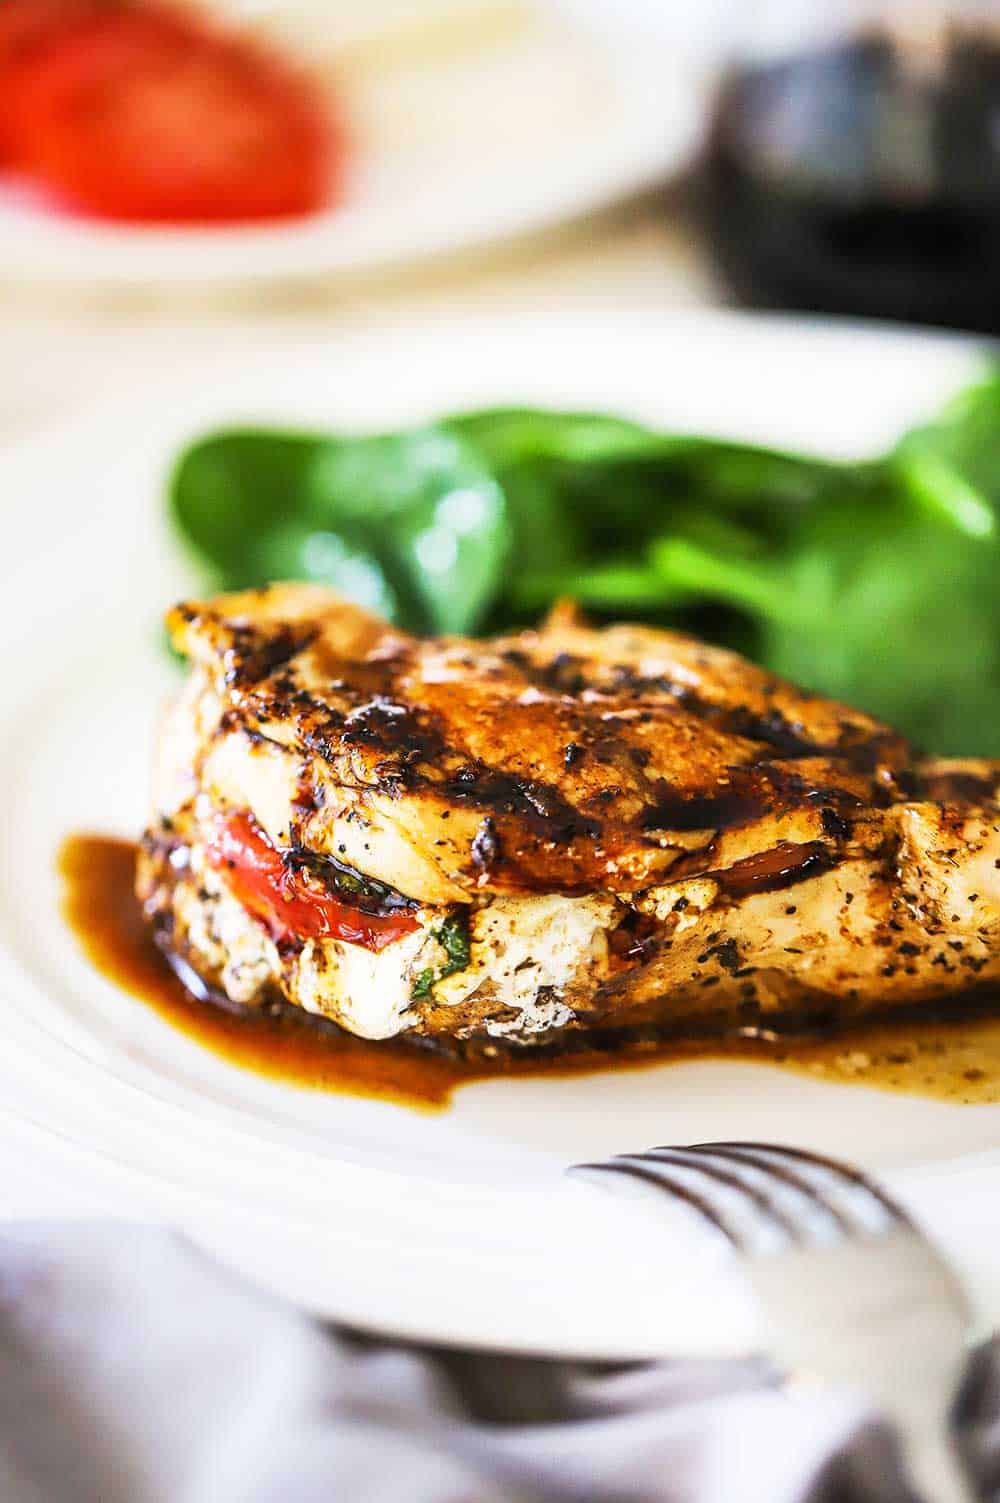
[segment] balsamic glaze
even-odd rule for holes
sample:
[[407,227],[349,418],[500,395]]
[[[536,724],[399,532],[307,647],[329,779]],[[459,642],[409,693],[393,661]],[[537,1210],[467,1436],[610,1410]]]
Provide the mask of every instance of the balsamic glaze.
[[748,767],[735,767],[729,770],[725,781],[709,792],[692,793],[661,780],[654,789],[655,803],[643,813],[642,822],[645,829],[686,831],[707,830],[722,831],[748,824],[765,816],[804,805],[821,805],[824,810],[848,810],[862,807],[859,797],[843,788],[808,783],[792,770],[771,763],[756,763]]
[[780,890],[794,885],[830,868],[835,862],[835,854],[821,842],[801,843],[780,842],[774,847],[747,857],[722,870],[707,873],[729,897],[736,899],[755,893]]
[[[807,1038],[718,1036],[635,1041],[630,1051],[603,1038],[603,1047],[576,1046],[576,1052],[542,1056],[510,1056],[461,1060],[415,1043],[367,1042],[290,1008],[223,1010],[207,992],[200,1001],[171,970],[142,915],[133,891],[136,846],[126,841],[82,834],[67,839],[59,855],[64,915],[89,961],[123,991],[149,1005],[180,1031],[234,1064],[296,1086],[367,1096],[423,1110],[440,1110],[459,1085],[500,1075],[555,1077],[646,1068],[674,1061],[724,1058],[780,1065],[819,1079],[846,1081],[956,1102],[1000,1102],[1000,1018],[971,1012],[963,1016],[956,1004],[944,1004],[951,1021],[923,1014]],[[647,937],[640,917],[625,944],[640,953]],[[736,964],[736,956],[721,954],[719,963]]]

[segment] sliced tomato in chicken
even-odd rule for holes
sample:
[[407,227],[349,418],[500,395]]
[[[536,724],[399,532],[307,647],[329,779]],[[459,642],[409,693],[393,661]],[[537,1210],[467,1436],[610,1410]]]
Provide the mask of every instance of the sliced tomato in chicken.
[[18,91],[16,131],[19,156],[27,169],[68,202],[98,216],[136,221],[205,223],[286,217],[314,211],[329,197],[337,161],[334,136],[321,93],[308,79],[258,47],[217,34],[165,9],[139,7],[106,9],[71,29]]
[[402,907],[386,913],[371,913],[329,893],[314,876],[290,865],[286,854],[276,847],[249,813],[241,812],[216,817],[206,853],[208,864],[220,874],[235,898],[256,918],[265,924],[274,940],[333,938],[377,952],[417,928],[417,920],[411,910]]

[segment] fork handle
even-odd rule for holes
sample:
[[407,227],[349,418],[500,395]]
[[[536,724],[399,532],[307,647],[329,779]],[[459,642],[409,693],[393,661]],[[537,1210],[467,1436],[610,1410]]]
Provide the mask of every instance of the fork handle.
[[763,1301],[763,1344],[786,1370],[806,1374],[864,1393],[895,1424],[903,1444],[904,1456],[924,1503],[972,1503],[976,1496],[951,1442],[948,1419],[964,1365],[967,1316],[964,1304],[950,1296],[946,1272],[934,1250],[904,1232],[869,1241],[840,1244],[825,1252],[809,1250],[748,1264],[752,1284]]
[[894,1378],[892,1395],[884,1395],[885,1409],[895,1422],[903,1447],[904,1459],[919,1496],[928,1503],[977,1503],[980,1491],[975,1488],[953,1442],[952,1434],[940,1402],[941,1392],[927,1386],[920,1375],[907,1370],[903,1363]]
[[974,1490],[949,1438],[939,1426],[930,1426],[920,1435],[909,1435],[904,1452],[912,1480],[918,1491],[918,1495],[928,1503],[978,1503],[980,1496],[978,1489]]

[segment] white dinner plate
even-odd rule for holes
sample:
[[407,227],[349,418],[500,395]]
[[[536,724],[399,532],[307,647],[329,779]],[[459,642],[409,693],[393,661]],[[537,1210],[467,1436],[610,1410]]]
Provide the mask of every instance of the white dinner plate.
[[435,254],[465,251],[488,242],[537,231],[664,181],[687,162],[696,144],[704,105],[704,46],[696,56],[680,24],[652,23],[648,6],[633,0],[608,8],[599,0],[538,0],[539,24],[434,65],[416,46],[413,66],[387,60],[381,67],[377,48],[342,62],[342,86],[352,138],[348,175],[340,204],[289,224],[200,228],[115,225],[55,211],[36,190],[0,176],[0,279],[102,289],[130,287],[165,293],[173,289],[251,286],[310,278],[354,276]]
[[24,1165],[57,1161],[115,1213],[169,1218],[265,1282],[327,1314],[408,1335],[520,1349],[613,1356],[743,1349],[753,1341],[753,1312],[722,1254],[683,1217],[638,1194],[613,1195],[564,1171],[573,1162],[658,1143],[740,1138],[786,1141],[844,1155],[882,1174],[929,1220],[970,1275],[987,1318],[1000,1312],[991,1248],[1000,1229],[1000,1106],[963,1107],[784,1074],[763,1064],[707,1061],[564,1079],[500,1079],[462,1087],[450,1109],[436,1116],[346,1095],[316,1093],[252,1075],[208,1052],[89,968],[59,916],[54,851],[67,832],[96,829],[134,835],[143,824],[155,715],[177,672],[164,658],[157,625],[163,608],[195,583],[164,522],[163,476],[180,443],[209,426],[238,419],[364,427],[396,424],[448,409],[507,402],[603,407],[670,425],[846,454],[871,451],[970,377],[983,357],[960,339],[732,315],[649,316],[644,318],[558,317],[399,328],[287,349],[281,356],[190,370],[183,382],[133,379],[130,390],[0,453],[4,572],[0,614],[5,653],[0,725],[0,1115]]

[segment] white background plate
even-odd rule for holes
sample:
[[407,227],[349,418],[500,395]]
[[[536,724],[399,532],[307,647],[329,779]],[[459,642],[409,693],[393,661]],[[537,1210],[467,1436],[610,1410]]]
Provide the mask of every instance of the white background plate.
[[704,28],[685,5],[673,20],[642,0],[624,0],[609,9],[601,0],[539,0],[558,33],[505,63],[473,52],[465,65],[404,75],[402,84],[357,85],[353,114],[355,140],[342,204],[291,224],[200,229],[106,224],[54,211],[37,195],[0,178],[0,277],[94,287],[130,286],[159,290],[279,282],[311,277],[354,275],[438,253],[463,251],[496,239],[543,229],[659,182],[684,166],[697,141],[703,104]]
[[989,1247],[997,1245],[1000,1107],[958,1107],[790,1076],[755,1063],[705,1062],[565,1080],[498,1080],[461,1089],[451,1110],[435,1117],[348,1096],[314,1093],[257,1078],[208,1053],[88,969],[59,918],[53,855],[63,834],[84,828],[135,834],[143,820],[155,711],[175,677],[160,651],[158,616],[192,581],[163,524],[162,480],[180,442],[229,419],[377,427],[480,403],[517,402],[605,407],[666,424],[848,454],[874,449],[974,374],[981,358],[961,340],[726,315],[554,319],[398,329],[290,349],[280,358],[191,371],[183,383],[134,380],[129,393],[0,454],[4,575],[0,606],[6,653],[0,724],[0,987],[0,1094],[9,1143],[71,1169],[116,1214],[169,1217],[273,1286],[333,1315],[411,1335],[524,1349],[611,1355],[744,1348],[753,1341],[752,1311],[722,1258],[686,1220],[639,1195],[612,1196],[563,1172],[571,1162],[658,1143],[741,1137],[780,1140],[840,1153],[888,1176],[961,1260],[989,1317],[1000,1309]]

